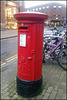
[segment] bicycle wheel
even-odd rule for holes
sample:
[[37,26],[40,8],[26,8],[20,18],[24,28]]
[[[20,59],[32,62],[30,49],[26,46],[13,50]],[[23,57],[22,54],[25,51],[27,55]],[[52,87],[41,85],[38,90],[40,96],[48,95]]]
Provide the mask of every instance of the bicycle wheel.
[[63,48],[63,50],[62,48],[58,55],[58,64],[65,70],[67,70],[67,48]]

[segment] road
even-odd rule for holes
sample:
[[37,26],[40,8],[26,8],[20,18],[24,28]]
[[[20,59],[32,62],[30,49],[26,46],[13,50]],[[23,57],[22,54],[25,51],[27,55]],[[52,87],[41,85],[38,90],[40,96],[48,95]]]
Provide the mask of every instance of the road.
[[[15,57],[16,57],[17,51],[17,37],[13,38],[3,39],[1,41],[1,65],[5,64],[5,63],[9,62],[9,60]],[[11,57],[11,58],[10,59],[10,57]]]

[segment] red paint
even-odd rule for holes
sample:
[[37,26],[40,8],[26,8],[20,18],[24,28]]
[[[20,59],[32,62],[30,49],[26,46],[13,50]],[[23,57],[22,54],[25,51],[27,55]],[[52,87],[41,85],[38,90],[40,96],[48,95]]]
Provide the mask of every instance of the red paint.
[[[19,14],[15,14],[14,16],[18,21],[17,20],[18,24],[18,71],[17,73],[19,78],[25,80],[29,81],[33,81],[41,78],[42,74],[42,60],[43,44],[43,36],[44,24],[44,20],[48,18],[48,16],[40,13],[17,13]],[[19,45],[20,43],[20,34],[26,34],[26,47],[21,46]],[[22,25],[20,24],[23,23]]]

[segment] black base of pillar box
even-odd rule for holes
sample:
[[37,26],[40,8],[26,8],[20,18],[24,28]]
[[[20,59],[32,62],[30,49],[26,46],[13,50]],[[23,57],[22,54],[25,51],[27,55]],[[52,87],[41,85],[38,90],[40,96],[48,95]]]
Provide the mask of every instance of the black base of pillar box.
[[39,80],[33,81],[25,81],[17,77],[17,91],[18,95],[20,95],[26,98],[28,97],[32,97],[38,94],[40,91],[42,87],[42,76]]

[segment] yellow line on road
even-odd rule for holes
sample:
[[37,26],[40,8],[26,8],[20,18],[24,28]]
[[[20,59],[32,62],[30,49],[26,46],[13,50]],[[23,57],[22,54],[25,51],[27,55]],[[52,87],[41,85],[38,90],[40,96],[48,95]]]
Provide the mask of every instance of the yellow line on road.
[[14,57],[18,55],[17,54],[15,55],[10,57],[5,60],[9,60]]
[[1,66],[5,65],[7,63],[2,63]]
[[16,58],[18,57],[16,57],[7,61],[8,62],[9,62],[15,59]]

